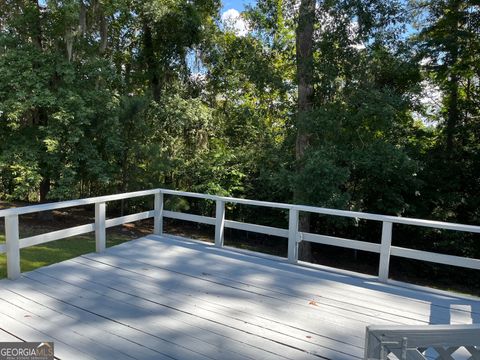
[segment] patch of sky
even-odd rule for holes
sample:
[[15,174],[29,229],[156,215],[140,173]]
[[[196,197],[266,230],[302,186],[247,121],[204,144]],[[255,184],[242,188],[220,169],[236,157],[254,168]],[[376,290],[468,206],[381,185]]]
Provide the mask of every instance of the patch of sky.
[[[221,13],[221,23],[220,25],[222,29],[233,32],[238,36],[246,36],[249,31],[248,24],[243,19],[241,13],[249,6],[253,7],[256,3],[256,0],[226,0],[222,2]],[[191,49],[187,56],[187,64],[193,77],[201,77],[205,75],[207,71],[201,60],[201,54],[195,49]]]
[[228,10],[233,9],[234,9],[240,12],[244,11],[247,6],[253,6],[257,3],[256,2],[255,0],[224,0],[226,1],[222,1],[222,13],[223,13]]

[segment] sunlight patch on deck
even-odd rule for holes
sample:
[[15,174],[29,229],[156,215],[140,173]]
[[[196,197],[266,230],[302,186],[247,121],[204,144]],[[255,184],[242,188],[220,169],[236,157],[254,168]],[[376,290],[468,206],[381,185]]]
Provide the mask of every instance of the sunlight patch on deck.
[[463,297],[409,289],[379,283],[368,277],[358,277],[293,265],[275,258],[259,257],[229,249],[220,249],[208,244],[158,236],[149,236],[110,248],[99,254],[89,254],[23,274],[21,279],[16,281],[0,280],[0,341],[9,341],[13,338],[26,341],[55,341],[56,357],[60,359],[248,359],[361,359],[363,354],[365,327],[372,324],[405,325],[471,323],[480,321],[480,301]]

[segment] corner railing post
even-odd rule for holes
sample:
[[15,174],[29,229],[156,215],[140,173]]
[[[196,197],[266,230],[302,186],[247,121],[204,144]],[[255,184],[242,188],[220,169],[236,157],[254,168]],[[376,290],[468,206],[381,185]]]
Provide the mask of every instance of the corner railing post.
[[215,246],[219,247],[223,247],[224,243],[224,238],[225,216],[225,202],[221,200],[216,200],[216,208],[215,231]]
[[106,248],[106,206],[105,202],[100,203],[95,203],[95,230],[96,248],[96,252],[103,252]]
[[5,227],[6,245],[7,267],[7,275],[9,279],[14,280],[19,278],[21,274],[20,261],[20,255],[19,232],[19,222],[18,215],[11,215],[5,217]]
[[157,235],[162,235],[163,231],[163,194],[161,190],[158,191],[160,192],[156,193],[155,192],[154,209],[154,234]]
[[291,263],[298,263],[298,239],[299,233],[298,229],[299,221],[299,210],[292,208],[289,211],[289,225],[288,248],[288,261]]
[[390,222],[384,221],[382,227],[382,234],[380,252],[379,272],[378,273],[379,280],[383,282],[387,282],[389,277],[389,268],[391,248],[392,236],[392,223]]

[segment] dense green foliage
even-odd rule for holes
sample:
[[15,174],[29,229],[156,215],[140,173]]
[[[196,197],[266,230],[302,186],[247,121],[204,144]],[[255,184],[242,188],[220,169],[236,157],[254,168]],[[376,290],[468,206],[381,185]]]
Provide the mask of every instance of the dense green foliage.
[[[476,1],[442,0],[389,1],[373,0],[317,1],[313,40],[313,95],[308,111],[297,113],[296,34],[298,18],[296,2],[288,0],[261,0],[242,14],[249,33],[239,34],[221,21],[221,5],[218,0],[77,0],[55,1],[0,0],[0,196],[8,200],[49,201],[160,187],[287,202],[298,200],[313,205],[480,224],[480,9]],[[468,237],[461,248],[450,246],[457,253],[480,257],[480,248]],[[301,131],[309,142],[301,159],[295,156],[295,136]],[[325,225],[314,219],[313,226],[339,227],[340,222]],[[352,229],[361,225],[349,223],[340,226]],[[424,101],[435,94],[435,101]]]

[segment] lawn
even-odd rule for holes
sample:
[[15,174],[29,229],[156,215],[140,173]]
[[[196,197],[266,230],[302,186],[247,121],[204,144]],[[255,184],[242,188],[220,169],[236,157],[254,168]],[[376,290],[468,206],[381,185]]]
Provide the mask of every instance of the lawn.
[[[94,235],[86,234],[31,247],[23,249],[21,249],[21,271],[24,272],[33,270],[41,267],[73,258],[83,254],[90,253],[95,251],[95,242]],[[123,243],[132,239],[132,235],[115,232],[107,235],[107,246],[109,247]],[[0,254],[0,279],[6,277],[6,258],[5,254]],[[5,241],[4,235],[0,235],[0,244]]]
[[[93,232],[87,234],[76,236],[22,249],[21,250],[21,271],[25,272],[80,256],[80,255],[90,253],[95,251],[95,235]],[[30,214],[22,215],[20,219],[20,237],[24,238],[94,222],[94,213],[92,207],[78,207],[63,209],[60,211],[53,211],[47,221],[37,215],[39,214]],[[141,237],[152,232],[152,224],[145,220],[134,223],[107,229],[107,247],[114,246],[133,239]],[[0,254],[0,279],[6,277],[6,254]],[[0,200],[0,209],[25,206],[30,204],[22,203],[7,202]],[[0,244],[5,242],[3,218],[0,218]]]

